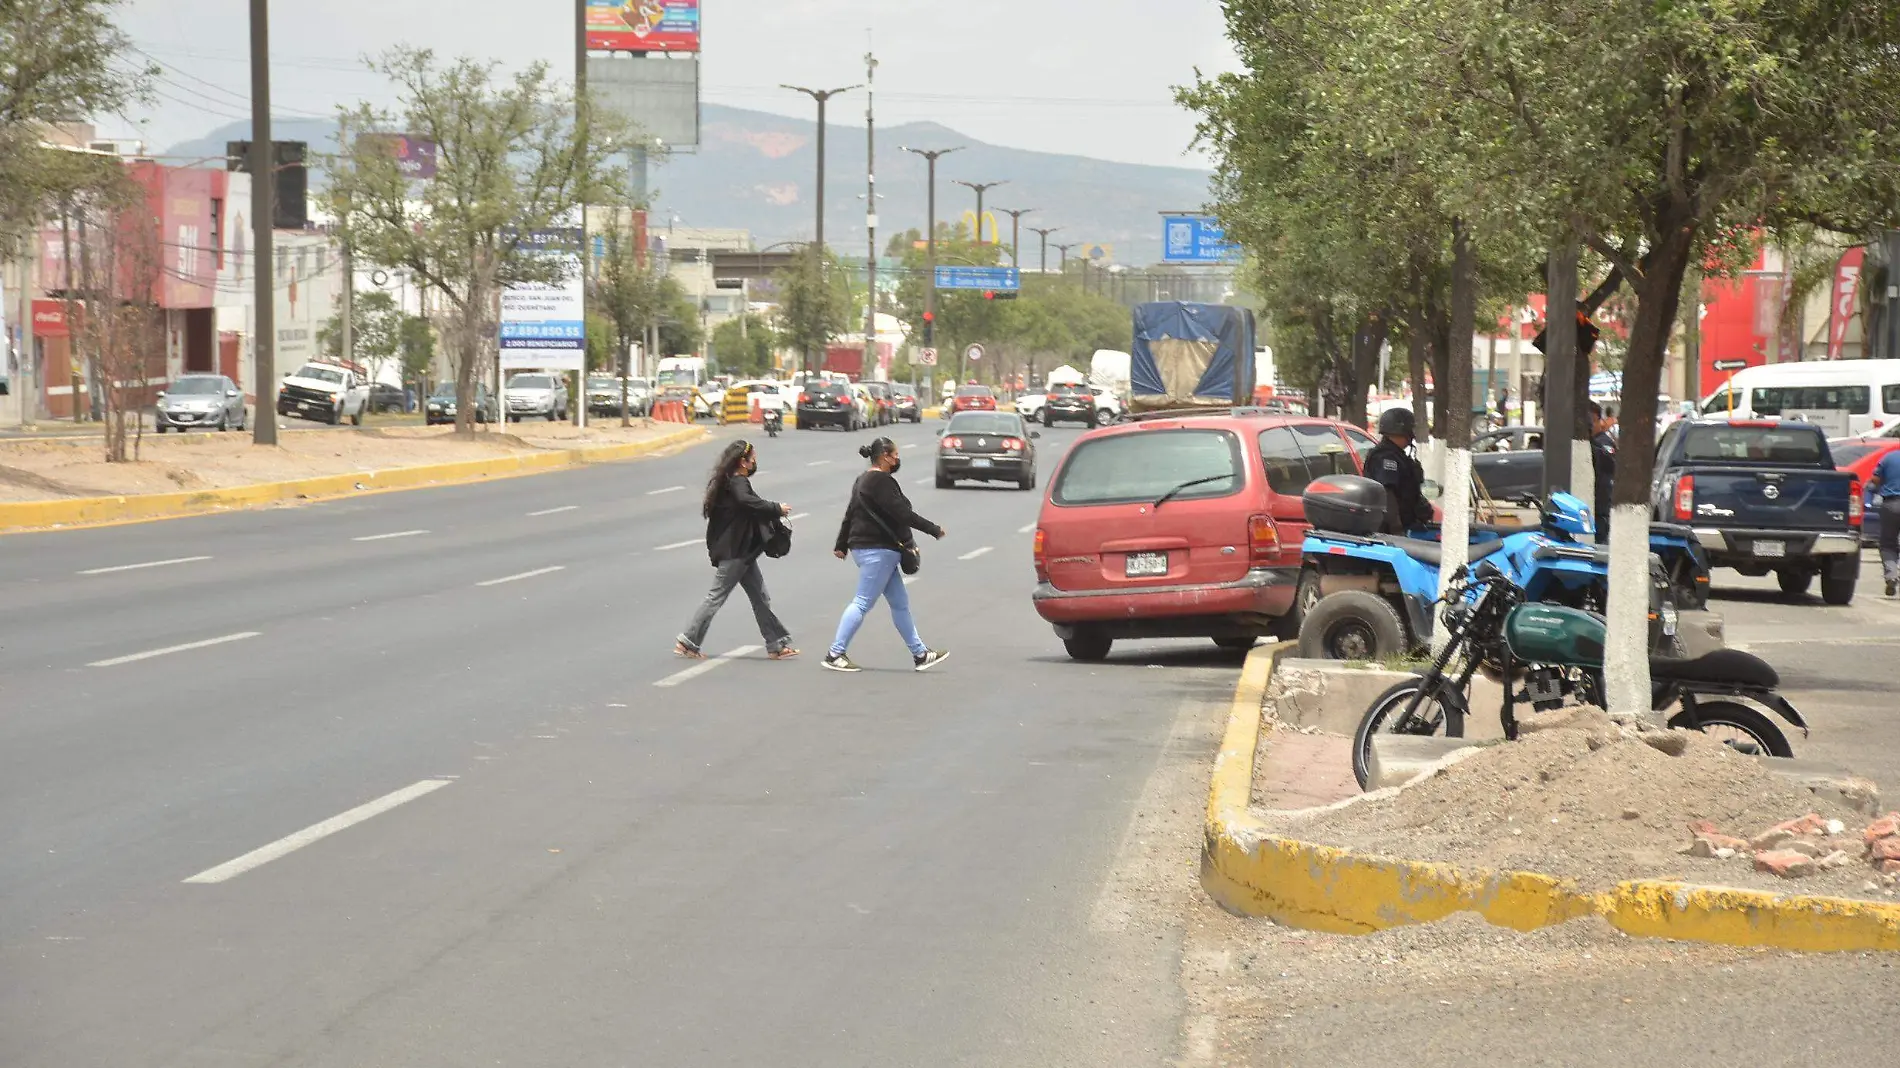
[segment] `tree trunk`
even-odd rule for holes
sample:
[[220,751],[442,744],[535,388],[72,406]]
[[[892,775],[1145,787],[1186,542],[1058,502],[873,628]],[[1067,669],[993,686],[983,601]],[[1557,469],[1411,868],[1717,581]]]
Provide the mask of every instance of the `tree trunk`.
[[1552,248],[1548,262],[1543,393],[1544,447],[1545,467],[1542,488],[1545,495],[1572,487],[1573,436],[1556,432],[1564,425],[1573,425],[1580,400],[1574,389],[1574,369],[1578,360],[1576,318],[1569,310],[1574,305],[1578,282],[1578,245],[1572,239]]
[[1368,387],[1377,376],[1379,352],[1389,333],[1388,310],[1382,309],[1363,320],[1355,330],[1351,342],[1349,377],[1338,418],[1349,425],[1364,427],[1367,422],[1367,401]]
[[[1449,583],[1462,575],[1468,561],[1471,514],[1471,459],[1470,446],[1472,359],[1478,292],[1478,269],[1476,252],[1469,228],[1462,220],[1453,219],[1453,262],[1450,288],[1448,377],[1438,387],[1439,402],[1445,413],[1446,449],[1443,485],[1439,591],[1442,596]],[[1439,625],[1434,629],[1433,646],[1441,650],[1447,632],[1442,622],[1443,600],[1439,603]]]
[[1656,437],[1654,414],[1661,372],[1693,246],[1697,223],[1686,213],[1665,209],[1658,228],[1662,234],[1645,258],[1645,277],[1634,286],[1639,301],[1623,370],[1622,411],[1630,417],[1621,424],[1612,490],[1610,524],[1610,581],[1604,670],[1610,713],[1641,717],[1651,713],[1651,689],[1648,660],[1650,478]]
[[1432,355],[1430,336],[1422,314],[1408,331],[1408,374],[1411,384],[1412,403],[1415,417],[1422,420],[1428,410],[1427,401],[1426,368]]

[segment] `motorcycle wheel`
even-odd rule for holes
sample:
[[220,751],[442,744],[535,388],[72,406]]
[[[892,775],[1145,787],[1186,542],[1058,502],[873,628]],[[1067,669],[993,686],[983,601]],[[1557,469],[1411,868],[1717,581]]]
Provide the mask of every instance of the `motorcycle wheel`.
[[[1732,700],[1697,701],[1694,727],[1743,753],[1786,758],[1793,756],[1792,748],[1785,734],[1764,714],[1749,706]],[[1667,722],[1672,729],[1692,729],[1689,713],[1679,712]]]
[[[1353,771],[1360,788],[1366,790],[1371,780],[1370,765],[1373,737],[1381,732],[1419,736],[1463,737],[1468,710],[1465,697],[1442,676],[1432,680],[1418,676],[1394,685],[1376,698],[1362,717],[1353,741]],[[1399,723],[1414,695],[1424,691],[1411,722]]]
[[1409,649],[1403,622],[1391,604],[1377,595],[1360,590],[1346,590],[1327,595],[1318,601],[1300,622],[1299,653],[1302,658],[1380,662],[1406,653]]

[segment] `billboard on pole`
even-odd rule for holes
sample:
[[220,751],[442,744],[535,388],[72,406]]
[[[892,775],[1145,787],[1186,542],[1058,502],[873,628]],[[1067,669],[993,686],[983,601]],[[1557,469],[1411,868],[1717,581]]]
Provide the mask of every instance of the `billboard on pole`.
[[533,232],[527,240],[535,255],[560,260],[564,274],[554,283],[525,283],[508,286],[502,293],[499,335],[501,367],[583,371],[585,362],[584,281],[581,265],[582,229],[578,209],[559,220],[555,227]]
[[699,0],[587,0],[587,48],[599,50],[641,52],[675,51],[698,53],[701,49]]
[[1226,241],[1223,228],[1214,217],[1197,215],[1173,215],[1164,218],[1163,261],[1169,263],[1194,263],[1209,264],[1232,263],[1240,258],[1239,250]]

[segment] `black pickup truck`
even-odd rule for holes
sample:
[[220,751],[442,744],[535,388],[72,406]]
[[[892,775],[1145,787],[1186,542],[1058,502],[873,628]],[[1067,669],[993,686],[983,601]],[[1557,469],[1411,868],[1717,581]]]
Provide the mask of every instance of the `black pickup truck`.
[[1653,519],[1688,526],[1714,567],[1730,567],[1752,577],[1775,573],[1784,594],[1804,594],[1818,574],[1825,602],[1842,606],[1852,601],[1860,564],[1861,489],[1852,473],[1836,470],[1823,428],[1806,423],[1753,420],[1681,420],[1668,427],[1659,443],[1652,479]]

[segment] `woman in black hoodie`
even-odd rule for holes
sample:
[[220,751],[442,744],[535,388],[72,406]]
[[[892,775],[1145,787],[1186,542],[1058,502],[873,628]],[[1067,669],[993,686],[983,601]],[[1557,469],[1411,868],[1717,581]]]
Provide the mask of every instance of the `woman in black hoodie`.
[[723,451],[705,490],[701,511],[707,522],[706,544],[715,575],[712,587],[686,630],[676,639],[675,654],[692,659],[704,659],[702,644],[712,620],[736,587],[743,588],[751,604],[771,660],[789,659],[798,655],[786,628],[772,610],[758,559],[764,552],[774,523],[791,513],[791,505],[762,500],[748,481],[758,468],[754,446],[744,441],[734,441]]
[[857,480],[833,551],[838,558],[852,557],[859,570],[856,595],[842,616],[835,640],[823,662],[825,668],[849,673],[862,670],[848,658],[847,647],[880,596],[889,603],[896,628],[911,652],[915,671],[926,671],[947,657],[948,652],[930,649],[919,637],[910,609],[902,572],[904,554],[916,552],[911,530],[921,531],[941,540],[946,530],[916,513],[894,477],[901,465],[896,444],[884,436],[859,450],[872,464]]

